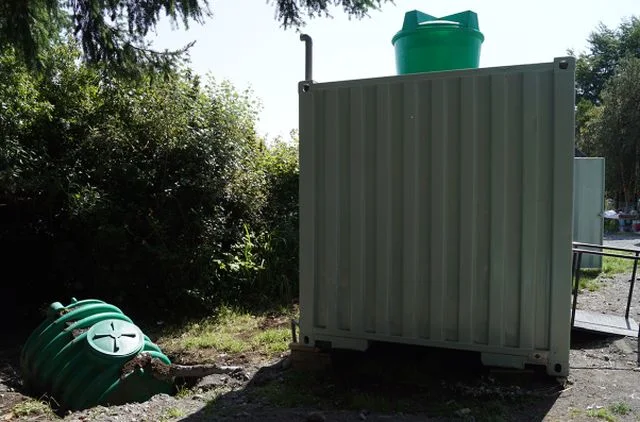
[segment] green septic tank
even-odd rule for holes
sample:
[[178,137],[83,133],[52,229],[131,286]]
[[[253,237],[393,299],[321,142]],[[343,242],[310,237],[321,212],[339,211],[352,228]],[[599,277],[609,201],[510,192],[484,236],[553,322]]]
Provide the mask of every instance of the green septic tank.
[[27,389],[35,393],[49,393],[63,409],[77,410],[100,405],[115,405],[130,402],[142,402],[159,393],[172,393],[173,383],[156,379],[150,372],[139,368],[121,378],[123,365],[142,353],[146,353],[169,365],[170,361],[161,351],[119,308],[99,300],[90,299],[79,301],[74,299],[67,307],[56,301],[49,306],[47,317],[28,338],[21,352],[20,362],[22,375]]
[[402,29],[393,37],[392,42],[395,50],[396,68],[398,74],[404,74],[461,69],[477,68],[479,64],[481,45],[484,40],[484,36],[479,30],[477,14],[471,11],[467,11],[439,18],[415,10],[406,13]]

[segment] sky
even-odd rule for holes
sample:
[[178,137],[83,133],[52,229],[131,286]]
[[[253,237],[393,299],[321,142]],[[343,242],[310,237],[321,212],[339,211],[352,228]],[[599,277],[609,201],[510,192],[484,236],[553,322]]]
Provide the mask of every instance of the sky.
[[[601,23],[614,28],[625,18],[635,14],[640,16],[640,3],[636,0],[541,0],[526,2],[499,0],[450,0],[438,2],[413,0],[395,0],[395,4],[387,3],[363,19],[350,19],[339,9],[332,9],[333,18],[314,18],[299,30],[313,38],[313,80],[322,82],[396,75],[395,58],[391,38],[401,28],[405,12],[416,10],[439,17],[470,10],[478,14],[480,31],[485,35],[480,58],[480,67],[488,67],[550,62],[556,57],[566,56],[568,48],[580,53],[586,49],[588,35]],[[192,69],[201,75],[210,74],[217,80],[228,80],[239,90],[250,88],[263,105],[258,122],[258,133],[270,139],[278,135],[287,137],[289,132],[298,127],[298,82],[304,79],[304,45],[295,29],[284,29],[276,19],[274,0],[209,0],[213,14],[202,26],[193,22],[188,30],[172,28],[168,21],[161,21],[155,37],[150,38],[156,48],[179,48],[192,41],[197,41],[190,51]]]

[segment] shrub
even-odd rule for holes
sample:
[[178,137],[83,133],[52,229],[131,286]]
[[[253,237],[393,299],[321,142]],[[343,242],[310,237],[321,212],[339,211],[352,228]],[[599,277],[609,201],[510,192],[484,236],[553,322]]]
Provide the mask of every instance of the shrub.
[[286,303],[298,295],[298,178],[299,174],[298,159],[298,138],[293,131],[290,142],[277,137],[269,147],[264,147],[257,163],[260,170],[264,177],[264,200],[260,215],[252,225],[245,225],[244,236],[216,261],[221,275],[233,287],[231,299],[234,304],[250,303],[259,306],[271,305],[273,302]]
[[55,45],[44,59],[45,67],[38,75],[27,72],[10,49],[0,52],[0,234],[7,249],[5,274],[16,274],[3,284],[4,293],[16,295],[11,316],[32,316],[35,308],[56,300],[67,302],[71,296],[94,297],[125,307],[125,312],[135,317],[166,318],[168,314],[181,315],[211,311],[220,302],[254,303],[294,294],[293,284],[297,281],[297,149],[281,142],[267,148],[254,130],[259,105],[249,92],[238,92],[232,85],[209,78],[203,81],[186,69],[166,80],[147,76],[135,81],[117,79],[79,63],[78,49],[71,44]]

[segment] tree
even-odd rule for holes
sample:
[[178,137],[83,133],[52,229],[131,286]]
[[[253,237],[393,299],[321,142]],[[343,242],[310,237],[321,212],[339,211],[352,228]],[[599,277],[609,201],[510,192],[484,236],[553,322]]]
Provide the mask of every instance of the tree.
[[606,83],[601,95],[603,105],[595,108],[595,114],[585,127],[589,132],[589,138],[595,139],[595,151],[605,158],[607,163],[607,180],[614,183],[608,183],[610,192],[628,204],[632,204],[638,196],[640,188],[640,58],[626,58],[621,61],[616,71]]
[[578,104],[583,99],[593,104],[600,104],[602,92],[606,83],[615,72],[617,65],[626,57],[640,57],[640,21],[638,17],[633,16],[625,20],[615,29],[609,28],[602,24],[598,26],[597,30],[591,33],[588,39],[589,46],[587,52],[579,55],[576,68],[577,100]]
[[[81,43],[84,60],[90,63],[106,64],[123,72],[138,72],[141,68],[164,69],[174,66],[188,49],[191,43],[179,50],[159,52],[152,49],[145,38],[149,31],[155,29],[162,15],[166,15],[174,25],[188,27],[191,22],[202,24],[212,14],[207,0],[1,0],[0,5],[0,46],[13,45],[31,67],[41,64],[39,58],[46,44],[65,28]],[[306,20],[318,16],[329,16],[330,6],[341,6],[348,15],[360,18],[367,15],[368,11],[381,8],[381,4],[392,0],[275,0],[276,18],[285,28],[298,28],[304,25]]]
[[640,18],[633,16],[623,20],[616,28],[609,28],[601,24],[589,35],[587,51],[578,56],[576,68],[576,146],[591,156],[602,156],[606,158],[607,168],[606,182],[608,195],[629,203],[635,200],[637,187],[639,181],[635,174],[635,161],[638,157],[635,151],[635,139],[633,139],[633,123],[630,119],[634,112],[634,103],[624,99],[635,98],[636,89],[633,80],[637,60],[640,56]]

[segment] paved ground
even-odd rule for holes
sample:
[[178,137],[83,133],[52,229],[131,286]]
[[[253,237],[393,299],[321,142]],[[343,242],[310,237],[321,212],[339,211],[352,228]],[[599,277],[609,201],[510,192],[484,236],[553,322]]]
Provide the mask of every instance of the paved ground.
[[611,234],[604,234],[604,245],[608,246],[623,247],[623,248],[640,249],[640,233],[615,233]]

